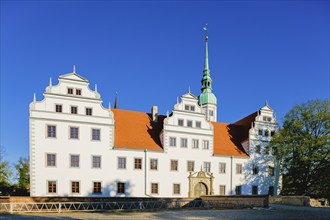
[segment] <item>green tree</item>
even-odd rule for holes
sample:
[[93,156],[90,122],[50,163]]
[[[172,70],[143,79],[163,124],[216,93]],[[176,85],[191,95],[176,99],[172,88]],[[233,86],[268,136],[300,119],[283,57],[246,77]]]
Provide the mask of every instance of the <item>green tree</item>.
[[0,147],[0,187],[2,188],[11,186],[10,185],[10,179],[12,175],[12,173],[11,168],[8,162],[4,160],[5,151],[3,147],[1,145]]
[[29,192],[30,186],[30,173],[29,164],[29,160],[25,158],[20,158],[17,164],[15,166],[16,171],[17,169],[18,179],[18,187],[24,192]]
[[330,123],[329,100],[313,100],[306,103],[294,106],[285,116],[284,120],[283,127],[272,139],[271,146],[275,155],[276,162],[281,168],[283,175],[283,183],[282,194],[291,195],[315,195],[330,198]]

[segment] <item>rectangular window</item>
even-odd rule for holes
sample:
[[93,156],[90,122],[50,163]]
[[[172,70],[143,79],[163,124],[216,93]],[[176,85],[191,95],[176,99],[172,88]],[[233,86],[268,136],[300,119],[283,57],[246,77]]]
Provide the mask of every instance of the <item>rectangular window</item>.
[[242,174],[242,164],[236,164],[236,174]]
[[80,183],[76,181],[72,182],[71,183],[71,193],[80,193]]
[[240,186],[236,186],[235,189],[235,194],[237,195],[241,195],[241,186],[239,185]]
[[48,181],[47,186],[48,184],[48,193],[56,193],[57,191],[57,185],[56,181]]
[[269,146],[265,146],[264,150],[264,154],[267,155],[269,155],[270,149],[270,147]]
[[158,160],[156,159],[150,159],[150,170],[157,170],[158,168]]
[[100,140],[100,129],[92,129],[92,140]]
[[76,95],[82,96],[81,95],[81,89],[76,89]]
[[201,128],[201,122],[200,121],[196,121],[196,128]]
[[274,176],[274,167],[270,166],[269,165],[268,170],[269,176]]
[[187,148],[187,138],[181,138],[181,147],[183,148]]
[[182,119],[178,119],[178,125],[180,126],[184,126],[184,120]]
[[271,131],[271,136],[274,136],[275,135],[275,131]]
[[256,145],[255,149],[255,153],[260,154],[261,150],[261,146],[260,145]]
[[142,168],[142,159],[140,158],[134,158],[134,169],[141,170]]
[[154,194],[158,194],[158,183],[151,183],[151,193]]
[[190,106],[190,111],[195,111],[195,106]]
[[171,164],[170,165],[171,171],[178,171],[178,161],[176,160],[171,160]]
[[67,91],[68,94],[72,95],[73,93],[73,88],[68,88]]
[[77,113],[78,109],[77,111],[78,107],[74,106],[71,106],[71,114],[77,114]]
[[223,173],[222,174],[226,173],[226,163],[219,163],[219,173]]
[[185,110],[189,111],[188,110],[190,109],[189,106],[190,105],[185,105]]
[[269,135],[269,131],[267,130],[266,129],[264,134],[267,138]]
[[71,160],[70,158],[71,162],[71,167],[79,167],[79,155],[72,155],[70,156]]
[[92,159],[93,160],[92,165],[93,168],[101,168],[101,156],[93,156]]
[[50,167],[55,167],[56,165],[56,154],[47,154],[47,166]]
[[92,108],[86,108],[86,115],[90,115],[91,117],[92,113]]
[[267,117],[265,116],[263,116],[263,121],[266,121],[267,119]]
[[172,147],[176,147],[176,137],[169,137],[169,138],[170,145],[168,146]]
[[194,161],[187,161],[187,171],[190,172],[194,172]]
[[126,169],[126,158],[124,157],[118,157],[118,169]]
[[203,149],[209,149],[209,141],[207,140],[203,140]]
[[79,137],[79,128],[77,127],[70,127],[70,139],[78,139]]
[[62,105],[56,104],[55,111],[58,112],[62,112]]
[[252,169],[253,171],[253,175],[257,175],[259,171],[259,170],[258,166],[254,164]]
[[103,193],[101,191],[102,187],[101,186],[101,182],[93,182],[93,193]]
[[269,117],[267,119],[268,122],[271,122],[271,119],[273,118]]
[[195,111],[195,106],[191,105],[185,105],[185,110],[188,111]]
[[273,196],[274,196],[274,186],[269,186],[268,193],[268,195]]
[[260,129],[258,129],[258,135],[263,135],[263,131]]
[[180,184],[173,184],[173,194],[180,194]]
[[220,185],[220,195],[226,195],[226,186],[224,185]]
[[211,163],[209,162],[205,162],[203,163],[204,167],[204,172],[211,172]]
[[125,183],[121,182],[118,182],[117,185],[117,194],[125,194]]
[[209,116],[214,116],[214,114],[213,110],[209,110]]
[[193,139],[192,142],[192,148],[194,149],[198,149],[199,147],[199,140],[197,139]]
[[187,127],[192,127],[193,123],[193,121],[191,120],[187,120]]
[[252,186],[252,195],[258,195],[258,186]]
[[56,126],[48,125],[47,128],[47,137],[51,137],[55,138],[56,136]]

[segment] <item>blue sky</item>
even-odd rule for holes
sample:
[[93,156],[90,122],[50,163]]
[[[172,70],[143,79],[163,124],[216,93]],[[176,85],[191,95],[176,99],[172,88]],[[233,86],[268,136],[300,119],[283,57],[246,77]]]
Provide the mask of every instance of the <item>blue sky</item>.
[[189,1],[2,1],[1,0],[1,146],[6,152],[5,160],[16,162],[20,156],[27,157],[29,150],[29,132],[28,127],[29,105],[35,92],[38,100],[43,99],[43,93],[51,77],[55,85],[59,75],[71,72],[74,64],[78,73],[89,80],[92,88],[96,82],[104,104],[107,108],[109,102],[114,103],[115,93],[119,92],[119,108],[149,112],[152,105],[158,105],[160,113],[165,114],[167,110],[171,111],[177,97],[187,92],[189,85],[194,95],[199,95],[204,61],[204,35],[202,27],[207,23],[209,27],[209,59],[214,92],[218,99],[218,122],[234,122],[261,108],[267,99],[281,123],[285,114],[294,105],[312,99],[329,99],[329,1]]

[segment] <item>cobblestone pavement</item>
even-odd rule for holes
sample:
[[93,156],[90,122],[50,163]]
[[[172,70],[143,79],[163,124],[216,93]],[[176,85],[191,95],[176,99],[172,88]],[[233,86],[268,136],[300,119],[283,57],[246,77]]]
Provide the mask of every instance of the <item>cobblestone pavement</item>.
[[53,220],[70,219],[68,220],[81,219],[116,219],[121,220],[132,219],[136,220],[143,219],[155,219],[159,220],[164,219],[185,219],[192,220],[201,219],[210,220],[216,219],[225,220],[242,219],[255,220],[272,219],[276,220],[281,219],[311,219],[330,220],[330,208],[299,207],[297,206],[271,205],[271,209],[242,209],[220,210],[176,210],[166,211],[144,212],[107,212],[99,213],[91,212],[87,213],[83,212],[75,213],[38,213],[14,215],[0,215],[0,219],[17,220],[41,220],[39,219]]

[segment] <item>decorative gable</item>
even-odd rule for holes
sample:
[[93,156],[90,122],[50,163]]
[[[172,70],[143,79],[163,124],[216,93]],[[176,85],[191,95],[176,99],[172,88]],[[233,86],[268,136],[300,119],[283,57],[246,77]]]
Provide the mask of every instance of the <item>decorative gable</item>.
[[59,80],[64,80],[62,79],[67,80],[79,81],[83,82],[88,83],[88,80],[74,72],[73,73],[69,73],[64,75],[59,76]]

